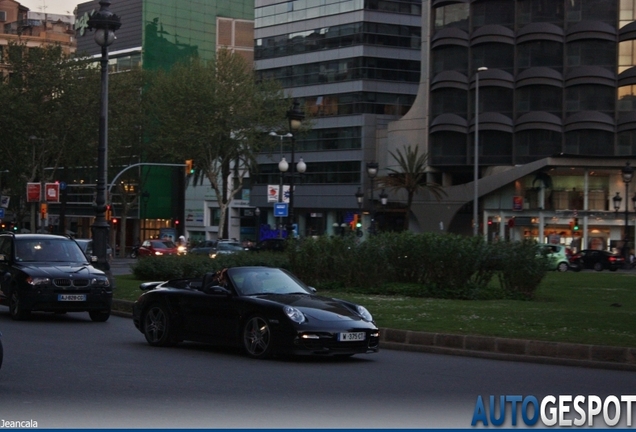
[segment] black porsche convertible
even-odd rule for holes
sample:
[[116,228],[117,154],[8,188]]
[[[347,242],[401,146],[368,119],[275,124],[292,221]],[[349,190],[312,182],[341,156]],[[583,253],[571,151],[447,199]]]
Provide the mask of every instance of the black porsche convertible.
[[241,347],[249,357],[266,358],[276,354],[300,354],[346,356],[357,354],[379,352],[379,331],[367,309],[362,306],[345,301],[316,295],[315,289],[307,286],[286,270],[266,267],[233,267],[217,273],[207,273],[203,278],[177,279],[164,282],[142,283],[140,287],[144,292],[135,303],[133,309],[134,324],[144,335],[149,344],[155,346],[172,346],[185,340]]

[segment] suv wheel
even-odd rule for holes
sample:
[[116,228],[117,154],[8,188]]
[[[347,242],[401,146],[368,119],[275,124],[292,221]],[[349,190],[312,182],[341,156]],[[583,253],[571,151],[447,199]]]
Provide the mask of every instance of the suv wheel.
[[102,311],[89,311],[89,315],[92,321],[95,322],[104,322],[108,320],[110,316],[111,312],[110,310],[106,310]]
[[19,295],[16,289],[12,289],[9,300],[9,309],[10,315],[13,320],[22,320],[26,319],[30,315],[30,311],[26,310],[22,307],[22,303]]

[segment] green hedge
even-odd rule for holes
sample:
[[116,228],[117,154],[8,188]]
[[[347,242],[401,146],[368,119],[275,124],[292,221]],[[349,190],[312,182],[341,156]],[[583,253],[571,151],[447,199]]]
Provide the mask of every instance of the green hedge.
[[346,289],[373,294],[392,294],[401,293],[412,296],[457,299],[531,298],[548,270],[546,258],[538,255],[536,242],[503,242],[488,244],[480,237],[470,237],[448,234],[403,232],[378,234],[360,242],[356,236],[306,238],[288,243],[285,253],[261,252],[244,252],[212,258],[204,255],[141,258],[133,268],[135,276],[144,280],[162,280],[184,277],[200,277],[205,273],[227,267],[257,265],[287,268],[306,283],[319,289]]

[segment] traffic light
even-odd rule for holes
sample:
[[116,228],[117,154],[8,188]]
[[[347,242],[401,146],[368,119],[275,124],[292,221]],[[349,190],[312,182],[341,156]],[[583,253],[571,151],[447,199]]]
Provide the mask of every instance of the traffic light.
[[185,174],[186,176],[194,173],[194,169],[193,160],[191,159],[189,159],[185,161]]
[[40,206],[40,215],[41,219],[45,219],[47,216],[48,208],[47,203],[41,203]]
[[578,231],[579,229],[578,218],[574,218],[573,223],[573,229],[574,231]]
[[352,221],[349,223],[350,225],[351,230],[354,231],[357,227],[360,222],[359,221],[359,215],[354,213]]

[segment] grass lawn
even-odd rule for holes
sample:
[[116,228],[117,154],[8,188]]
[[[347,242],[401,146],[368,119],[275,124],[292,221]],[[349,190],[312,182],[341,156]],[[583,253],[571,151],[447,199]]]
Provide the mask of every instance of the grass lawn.
[[[492,300],[488,301],[471,301],[445,300],[399,296],[364,295],[333,291],[320,291],[324,295],[350,300],[368,307],[379,327],[420,331],[478,335],[617,346],[636,347],[636,272],[602,272],[584,271],[579,273],[569,272],[562,273],[550,272],[543,281],[533,301]],[[139,281],[130,275],[116,277],[117,287],[114,298],[133,300],[140,296]]]

